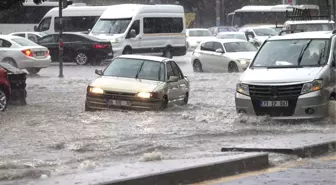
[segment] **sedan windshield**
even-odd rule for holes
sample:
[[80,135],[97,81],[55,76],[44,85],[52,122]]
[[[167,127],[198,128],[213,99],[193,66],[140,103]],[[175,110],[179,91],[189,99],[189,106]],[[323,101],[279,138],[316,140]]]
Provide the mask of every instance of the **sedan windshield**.
[[128,19],[99,19],[94,27],[92,31],[92,33],[101,34],[120,34],[125,32],[127,28],[131,21],[131,18],[126,18]]
[[271,41],[267,41],[261,49],[251,66],[258,67],[268,67],[281,68],[285,67],[288,68],[292,67],[317,66],[324,65],[327,63],[329,46],[329,40],[325,39],[302,39],[298,40],[285,40]]
[[187,36],[192,37],[205,37],[212,36],[210,31],[208,30],[189,30],[189,35]]
[[259,36],[275,36],[279,34],[273,29],[269,28],[256,28],[254,29],[253,29],[256,35]]
[[236,39],[247,40],[245,34],[241,34],[237,33],[227,34],[219,33],[217,36],[217,38],[222,39]]
[[258,48],[254,46],[254,45],[249,42],[230,42],[228,43],[224,43],[224,45],[226,52],[253,52],[258,50]]
[[39,45],[29,40],[22,38],[12,38],[11,40],[21,46],[39,46]]
[[136,59],[121,58],[117,58],[108,66],[104,72],[104,76],[113,76],[117,77],[134,78],[148,80],[160,81],[164,81],[165,79],[165,71],[164,64],[159,62],[146,60]]

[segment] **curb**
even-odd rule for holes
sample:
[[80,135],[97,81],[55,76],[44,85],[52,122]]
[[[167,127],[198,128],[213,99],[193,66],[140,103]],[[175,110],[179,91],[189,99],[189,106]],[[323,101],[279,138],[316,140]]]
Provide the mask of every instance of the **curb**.
[[98,185],[162,185],[169,185],[188,184],[200,182],[213,179],[245,172],[248,171],[260,170],[269,167],[269,163],[268,154],[259,154],[254,156],[233,160],[229,160],[224,162],[220,162],[181,169],[168,171],[159,173],[131,178],[123,180],[101,183]]
[[318,156],[335,151],[336,151],[336,141],[329,141],[331,142],[327,142],[313,145],[309,145],[297,148],[247,148],[233,148],[235,147],[229,148],[222,148],[221,151],[224,152],[230,151],[249,152],[262,152],[279,153],[293,155],[297,155],[298,157],[305,158],[313,157]]

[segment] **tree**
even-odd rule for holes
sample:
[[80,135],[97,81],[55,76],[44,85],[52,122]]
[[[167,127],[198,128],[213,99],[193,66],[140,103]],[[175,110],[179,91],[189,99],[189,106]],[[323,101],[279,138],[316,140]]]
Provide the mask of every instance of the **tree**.
[[[23,3],[27,0],[0,0],[0,11],[2,10],[13,9],[17,8],[23,5]],[[36,4],[40,4],[46,0],[34,0],[32,1]]]

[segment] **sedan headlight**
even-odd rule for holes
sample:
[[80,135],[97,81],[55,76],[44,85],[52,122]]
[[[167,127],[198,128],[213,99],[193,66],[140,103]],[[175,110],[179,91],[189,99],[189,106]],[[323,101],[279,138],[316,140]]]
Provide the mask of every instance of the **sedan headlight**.
[[313,82],[305,83],[303,86],[302,91],[301,89],[301,94],[305,94],[316,91],[321,90],[323,87],[323,80],[314,80]]
[[89,87],[88,90],[90,93],[97,94],[104,94],[104,90],[100,88],[96,87]]
[[238,62],[243,65],[249,64],[250,60],[246,59],[237,59]]
[[115,38],[110,41],[112,42],[110,43],[115,44],[120,42],[120,39],[116,38]]
[[159,93],[157,92],[140,92],[136,94],[137,97],[146,99],[153,98],[158,98],[159,97]]
[[249,96],[249,86],[245,84],[239,83],[237,85],[236,91],[239,93]]

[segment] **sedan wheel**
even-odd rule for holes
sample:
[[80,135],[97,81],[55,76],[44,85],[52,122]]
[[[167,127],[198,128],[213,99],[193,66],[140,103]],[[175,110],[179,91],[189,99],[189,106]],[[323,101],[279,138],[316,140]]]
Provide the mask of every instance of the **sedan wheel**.
[[84,65],[88,63],[88,58],[86,54],[82,53],[78,53],[76,57],[75,58],[75,62],[79,65]]
[[228,67],[228,71],[229,73],[238,72],[239,71],[238,68],[237,64],[233,62],[230,62]]
[[2,112],[6,110],[7,106],[8,101],[7,103],[7,97],[5,93],[1,88],[0,90],[0,111],[2,111]]
[[13,67],[17,67],[17,65],[15,61],[13,59],[9,58],[5,58],[5,60],[4,58],[2,62],[5,63],[12,65]]
[[202,65],[200,61],[199,60],[195,60],[193,66],[194,73],[195,72],[203,72]]
[[28,68],[27,71],[31,74],[36,74],[42,69],[40,68]]

